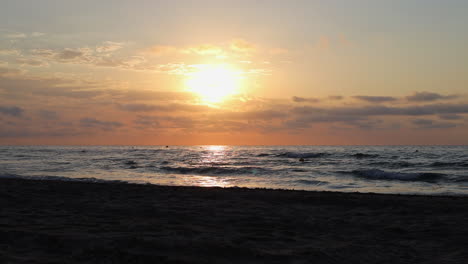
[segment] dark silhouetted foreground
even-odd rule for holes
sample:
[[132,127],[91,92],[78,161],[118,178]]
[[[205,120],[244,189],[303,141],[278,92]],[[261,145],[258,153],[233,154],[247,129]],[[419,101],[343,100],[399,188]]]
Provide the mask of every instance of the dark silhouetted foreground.
[[154,186],[111,183],[99,184],[93,183],[1,179],[0,187],[0,263],[468,263],[468,198],[329,193],[294,191]]

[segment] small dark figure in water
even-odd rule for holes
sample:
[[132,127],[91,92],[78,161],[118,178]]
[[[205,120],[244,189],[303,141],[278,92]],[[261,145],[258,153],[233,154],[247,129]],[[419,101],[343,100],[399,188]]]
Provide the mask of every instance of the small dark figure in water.
[[167,149],[169,146],[166,146]]
[[299,161],[301,162],[305,162],[305,159],[304,158],[300,158]]
[[415,152],[419,152],[419,150],[415,150]]
[[130,160],[124,163],[127,165],[135,165],[138,163],[132,160]]

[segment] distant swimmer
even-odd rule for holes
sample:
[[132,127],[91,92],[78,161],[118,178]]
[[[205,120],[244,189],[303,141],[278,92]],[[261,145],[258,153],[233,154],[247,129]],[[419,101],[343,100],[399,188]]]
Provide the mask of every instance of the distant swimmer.
[[305,159],[304,158],[300,158],[299,161],[301,162],[305,162]]
[[167,149],[169,146],[166,146]]

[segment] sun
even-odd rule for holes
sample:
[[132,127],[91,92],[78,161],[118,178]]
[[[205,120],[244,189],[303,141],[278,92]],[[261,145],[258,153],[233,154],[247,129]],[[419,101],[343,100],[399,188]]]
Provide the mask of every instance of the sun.
[[216,65],[199,65],[196,70],[188,75],[185,84],[189,91],[191,91],[199,95],[204,102],[215,103],[220,102],[228,96],[239,92],[240,84],[242,77],[239,71],[225,64],[218,64]]

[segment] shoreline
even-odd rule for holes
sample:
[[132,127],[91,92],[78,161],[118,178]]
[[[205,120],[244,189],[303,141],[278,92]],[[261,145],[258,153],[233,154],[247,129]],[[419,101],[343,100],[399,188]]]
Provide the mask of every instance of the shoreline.
[[31,176],[3,175],[0,179],[1,180],[38,181],[55,182],[101,184],[113,184],[132,185],[164,187],[198,188],[229,189],[265,190],[274,191],[308,192],[319,193],[332,193],[355,194],[380,195],[389,195],[414,197],[427,197],[468,198],[468,194],[456,193],[435,193],[431,194],[425,193],[389,193],[350,191],[344,191],[338,190],[334,191],[330,190],[317,190],[295,189],[279,188],[257,187],[229,186],[230,187],[214,186],[206,186],[184,185],[168,185],[146,182],[130,182],[119,180],[108,180],[96,178],[71,178],[60,176]]
[[468,258],[468,250],[464,245],[468,244],[468,198],[461,196],[438,196],[362,193],[353,193],[292,190],[178,186],[168,186],[119,182],[92,182],[18,179],[2,178],[0,184],[0,262],[13,263],[129,263],[145,263],[149,262],[170,263],[308,263],[461,263]]

